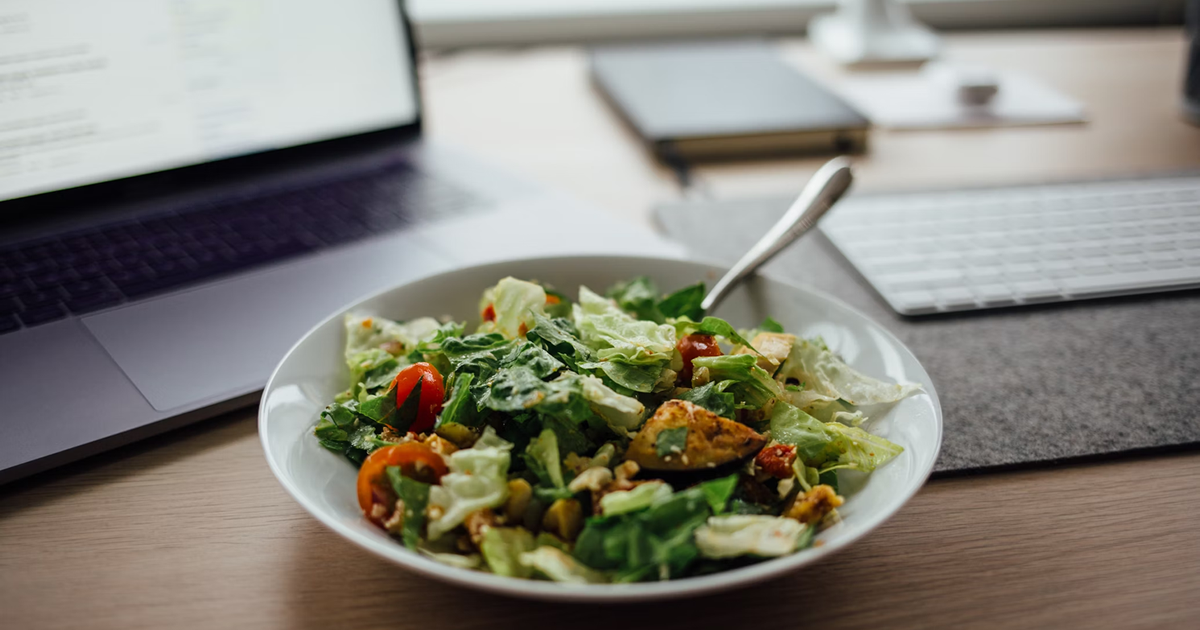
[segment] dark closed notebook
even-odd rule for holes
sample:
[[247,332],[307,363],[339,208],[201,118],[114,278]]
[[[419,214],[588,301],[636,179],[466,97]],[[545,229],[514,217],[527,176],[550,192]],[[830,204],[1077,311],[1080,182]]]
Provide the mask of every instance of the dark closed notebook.
[[638,44],[597,47],[591,50],[591,74],[597,86],[649,146],[664,158],[704,159],[782,153],[856,152],[865,149],[868,121],[845,102],[786,63],[766,41],[730,41]]

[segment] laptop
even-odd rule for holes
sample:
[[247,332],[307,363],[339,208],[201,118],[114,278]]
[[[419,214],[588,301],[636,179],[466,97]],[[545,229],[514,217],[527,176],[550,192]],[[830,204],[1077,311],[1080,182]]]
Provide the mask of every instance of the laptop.
[[460,152],[422,140],[421,106],[411,30],[399,0],[264,0],[254,3],[15,0],[6,4],[0,43],[0,405],[0,483],[253,403],[275,364],[296,340],[323,317],[364,295],[418,277],[485,260],[568,253],[675,251],[647,231],[614,222],[571,199],[505,174]]

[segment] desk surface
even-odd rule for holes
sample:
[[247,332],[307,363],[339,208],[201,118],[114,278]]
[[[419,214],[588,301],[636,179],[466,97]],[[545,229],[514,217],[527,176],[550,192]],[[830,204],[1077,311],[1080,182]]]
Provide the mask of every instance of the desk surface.
[[[593,610],[506,600],[424,581],[347,544],[306,515],[272,478],[260,453],[253,410],[244,410],[0,489],[0,605],[6,627],[277,627],[536,628],[558,620],[576,628],[613,628],[634,619],[669,627],[705,619],[704,627],[760,627],[765,619],[818,623],[824,628],[917,626],[1184,627],[1200,613],[1200,452],[931,481],[895,518],[856,545],[814,568],[750,589],[693,601]],[[1087,126],[941,132],[874,132],[871,152],[859,160],[859,183],[866,188],[1023,181],[1200,167],[1200,130],[1181,123],[1176,114],[1183,48],[1178,30],[955,35],[948,38],[950,56],[1024,71],[1044,78],[1085,102],[1094,120]],[[651,204],[680,196],[671,174],[655,164],[590,89],[578,48],[462,52],[425,61],[430,134],[608,208],[623,218],[646,223]],[[703,184],[717,195],[762,195],[796,190],[820,160],[787,159],[700,167]],[[783,44],[786,54],[816,74],[834,73],[800,42]]]

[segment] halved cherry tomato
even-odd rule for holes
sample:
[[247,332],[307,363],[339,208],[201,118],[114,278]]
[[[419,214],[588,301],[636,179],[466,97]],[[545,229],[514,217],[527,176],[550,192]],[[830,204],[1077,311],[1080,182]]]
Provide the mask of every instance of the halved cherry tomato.
[[387,518],[375,515],[373,507],[377,503],[384,506],[388,515],[393,509],[396,498],[386,474],[386,469],[390,466],[399,466],[405,476],[427,483],[438,483],[441,477],[447,473],[448,469],[442,457],[425,444],[411,442],[380,448],[369,455],[362,464],[357,479],[357,494],[360,507],[369,520],[379,525]]
[[403,405],[418,382],[421,382],[420,396],[416,418],[408,430],[415,433],[420,433],[433,428],[438,414],[442,408],[444,397],[444,384],[442,375],[430,363],[420,362],[402,369],[391,384],[395,392],[397,409]]
[[693,375],[692,359],[703,356],[719,356],[723,354],[713,336],[704,334],[692,334],[682,337],[677,344],[677,348],[683,358],[683,367],[678,374],[677,383],[690,388]]

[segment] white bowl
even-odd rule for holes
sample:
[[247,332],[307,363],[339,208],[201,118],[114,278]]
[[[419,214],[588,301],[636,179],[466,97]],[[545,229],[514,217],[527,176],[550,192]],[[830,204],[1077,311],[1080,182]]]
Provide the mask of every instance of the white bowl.
[[[312,329],[284,357],[266,385],[260,407],[259,432],[269,466],[286,490],[312,515],[340,535],[371,552],[411,570],[455,584],[518,597],[564,601],[641,601],[689,596],[741,586],[788,572],[821,559],[858,539],[893,515],[922,485],[932,470],[941,442],[941,410],[932,383],[916,358],[889,332],[850,307],[824,294],[773,279],[757,276],[729,296],[717,313],[738,327],[751,327],[770,315],[783,324],[787,331],[805,336],[819,335],[853,367],[874,377],[922,384],[925,393],[903,400],[882,417],[873,418],[867,428],[904,447],[904,453],[869,476],[843,472],[839,478],[847,502],[839,510],[843,521],[819,534],[817,545],[795,554],[727,572],[679,580],[628,585],[571,585],[511,578],[445,566],[408,550],[363,518],[355,496],[356,469],[349,461],[321,447],[311,434],[321,411],[346,384],[348,375],[343,359],[343,311],[335,313]],[[540,280],[573,296],[581,284],[600,292],[615,282],[642,274],[652,277],[664,292],[704,280],[711,286],[724,269],[699,262],[638,257],[592,256],[547,258],[488,264],[439,274],[375,294],[345,309],[405,320],[421,316],[449,316],[472,325],[478,321],[477,302],[482,291],[505,276]]]

